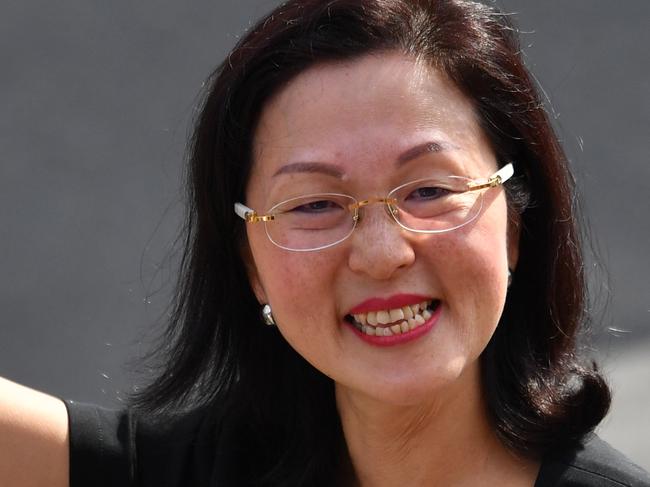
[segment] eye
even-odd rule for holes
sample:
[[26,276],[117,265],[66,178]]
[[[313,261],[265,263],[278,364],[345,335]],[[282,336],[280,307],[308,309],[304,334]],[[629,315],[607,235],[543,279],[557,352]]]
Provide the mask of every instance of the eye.
[[319,194],[305,197],[301,197],[290,200],[276,208],[277,219],[274,225],[279,232],[280,228],[285,232],[317,231],[326,230],[338,227],[347,222],[352,221],[347,210],[347,202],[343,196]]
[[418,188],[417,188],[407,195],[406,200],[415,201],[426,201],[438,199],[451,193],[449,190],[441,187],[431,186],[423,186]]
[[335,201],[323,199],[324,200],[319,200],[307,202],[294,207],[287,211],[295,212],[306,213],[324,213],[330,211],[334,211],[341,210],[342,206]]

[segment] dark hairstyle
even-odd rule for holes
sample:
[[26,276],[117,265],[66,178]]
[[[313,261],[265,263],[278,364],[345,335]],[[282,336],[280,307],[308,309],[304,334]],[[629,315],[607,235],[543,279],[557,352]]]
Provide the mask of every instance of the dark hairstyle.
[[151,384],[135,399],[134,405],[157,411],[206,405],[224,411],[237,442],[253,460],[246,475],[252,485],[330,485],[334,474],[350,473],[349,460],[335,406],[332,381],[310,366],[274,330],[261,324],[258,305],[250,287],[243,258],[246,247],[244,224],[233,212],[233,203],[242,199],[251,168],[251,145],[258,118],[267,101],[297,75],[317,63],[348,60],[370,53],[398,51],[442,70],[472,102],[499,161],[514,161],[518,177],[506,187],[511,223],[521,225],[520,256],[502,318],[482,358],[483,388],[493,426],[506,446],[523,455],[538,456],[557,444],[581,437],[600,421],[609,407],[609,390],[593,365],[584,366],[577,355],[577,335],[585,319],[586,289],[574,201],[574,186],[565,158],[530,76],[521,59],[516,34],[506,17],[487,5],[460,0],[292,0],[276,9],[248,32],[211,77],[192,140],[188,174],[189,205],[182,272],[173,314],[160,353],[162,368]]

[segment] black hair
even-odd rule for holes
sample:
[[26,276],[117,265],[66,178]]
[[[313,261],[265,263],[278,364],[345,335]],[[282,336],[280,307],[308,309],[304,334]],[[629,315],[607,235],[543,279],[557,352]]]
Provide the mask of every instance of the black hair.
[[234,201],[242,201],[252,163],[251,146],[258,117],[269,99],[300,73],[317,63],[351,60],[370,53],[400,51],[444,72],[471,100],[499,161],[515,163],[517,178],[506,186],[511,222],[521,227],[519,260],[500,323],[481,359],[483,390],[494,428],[505,445],[520,454],[537,457],[560,443],[579,438],[599,423],[610,405],[609,389],[593,365],[583,363],[577,353],[577,336],[585,320],[586,287],[574,199],[575,189],[566,159],[533,82],[522,61],[516,33],[507,17],[488,5],[462,0],[291,0],[273,11],[252,28],[211,76],[192,139],[188,170],[188,206],[181,275],[170,323],[158,354],[162,368],[149,385],[134,400],[134,405],[154,412],[205,405],[226,410],[233,431],[255,461],[244,475],[252,485],[329,485],[335,482],[332,475],[352,475],[334,399],[333,383],[299,356],[276,331],[264,325],[248,279],[243,257],[246,246],[244,223],[233,212]]

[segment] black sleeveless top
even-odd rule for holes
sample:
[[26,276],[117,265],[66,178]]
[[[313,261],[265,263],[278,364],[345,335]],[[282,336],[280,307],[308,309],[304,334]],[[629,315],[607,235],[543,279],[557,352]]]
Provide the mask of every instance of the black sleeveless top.
[[[242,474],[255,460],[235,440],[237,436],[228,431],[229,424],[199,410],[163,420],[152,421],[136,416],[128,410],[112,410],[66,400],[70,427],[70,487],[241,487],[247,485]],[[544,458],[534,487],[650,487],[650,475],[594,434],[577,444],[550,453]]]

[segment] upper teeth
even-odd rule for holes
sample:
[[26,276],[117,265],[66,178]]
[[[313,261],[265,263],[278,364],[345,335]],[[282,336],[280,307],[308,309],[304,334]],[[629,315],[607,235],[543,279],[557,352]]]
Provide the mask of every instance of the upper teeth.
[[372,311],[367,313],[353,314],[354,321],[362,325],[370,325],[374,326],[381,325],[386,325],[392,323],[398,323],[421,316],[427,309],[430,305],[432,301],[423,301],[423,302],[405,306],[400,308]]

